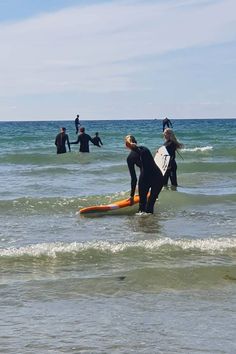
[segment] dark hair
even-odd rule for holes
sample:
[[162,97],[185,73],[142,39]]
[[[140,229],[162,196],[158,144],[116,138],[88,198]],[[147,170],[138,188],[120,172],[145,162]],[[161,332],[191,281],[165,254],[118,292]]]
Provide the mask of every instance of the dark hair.
[[128,135],[125,137],[125,141],[131,144],[137,144],[137,142],[134,136],[130,135]]

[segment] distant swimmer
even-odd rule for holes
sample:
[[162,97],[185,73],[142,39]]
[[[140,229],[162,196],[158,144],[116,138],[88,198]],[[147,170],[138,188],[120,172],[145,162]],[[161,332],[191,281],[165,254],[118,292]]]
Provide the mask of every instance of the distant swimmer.
[[80,142],[80,147],[79,151],[82,152],[89,152],[89,141],[93,143],[94,144],[93,140],[90,135],[89,135],[85,133],[85,129],[86,128],[82,127],[80,129],[80,134],[78,136],[77,141],[69,143],[72,144],[79,144]]
[[176,151],[179,149],[183,148],[183,144],[178,141],[174,133],[171,128],[166,128],[164,131],[164,138],[165,140],[164,145],[166,148],[170,156],[170,161],[166,172],[164,176],[164,186],[167,187],[169,178],[171,182],[171,188],[175,191],[178,185],[177,182],[177,165],[175,160],[176,156]]
[[56,136],[55,140],[55,144],[57,148],[57,154],[61,154],[66,153],[66,143],[67,143],[69,151],[71,151],[70,146],[69,138],[67,134],[66,133],[66,129],[67,128],[63,127],[60,129],[60,133]]
[[[133,135],[128,135],[125,139],[125,144],[127,148],[131,150],[131,151],[127,158],[127,163],[129,170],[131,178],[131,184],[130,201],[132,205],[134,197],[137,182],[137,178],[135,169],[135,165],[140,168],[140,172],[138,184],[139,195],[140,199],[139,204],[139,211],[147,213],[153,213],[154,209],[154,205],[163,186],[163,178],[162,174],[160,170],[156,164],[150,150],[143,146],[138,146],[136,140]],[[150,189],[150,193],[149,197],[147,196],[149,191]]]
[[164,118],[162,122],[163,126],[163,133],[166,127],[168,128],[172,128],[173,126],[170,120],[166,117],[165,120]]
[[93,140],[93,144],[96,146],[101,147],[102,144],[103,146],[103,144],[99,136],[99,134],[100,133],[96,132],[95,135],[92,140]]
[[76,134],[78,134],[79,130],[80,123],[79,116],[78,114],[75,120],[75,124]]

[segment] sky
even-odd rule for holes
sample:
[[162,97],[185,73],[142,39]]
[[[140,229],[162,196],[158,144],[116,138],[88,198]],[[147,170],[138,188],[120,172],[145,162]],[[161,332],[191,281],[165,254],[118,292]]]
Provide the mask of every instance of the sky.
[[126,119],[162,119],[166,116],[170,118],[236,118],[236,0],[230,0],[0,0],[0,121],[69,120],[74,119],[78,113],[81,120]]

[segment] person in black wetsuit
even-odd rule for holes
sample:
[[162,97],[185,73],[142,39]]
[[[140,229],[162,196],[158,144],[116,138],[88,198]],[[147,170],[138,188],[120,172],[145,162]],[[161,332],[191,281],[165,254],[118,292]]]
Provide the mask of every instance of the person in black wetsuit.
[[170,156],[170,160],[167,171],[166,172],[164,176],[164,187],[168,187],[168,181],[170,178],[171,184],[171,189],[175,191],[178,185],[177,180],[177,166],[175,158],[176,158],[176,151],[179,149],[183,148],[183,144],[178,141],[174,133],[171,128],[166,128],[164,131],[164,136],[165,140],[164,145],[166,148]]
[[99,133],[97,132],[96,131],[95,135],[92,140],[93,140],[94,145],[99,146],[97,147],[101,147],[102,144],[103,146],[103,144],[99,136]]
[[80,147],[79,151],[82,152],[89,152],[89,141],[93,143],[94,144],[92,139],[91,136],[85,133],[85,129],[86,128],[82,127],[80,129],[80,134],[78,136],[77,141],[69,143],[72,144],[76,144],[80,143]]
[[163,126],[163,133],[166,127],[168,128],[172,127],[171,128],[173,127],[171,122],[166,116],[165,120],[164,118],[162,122]]
[[69,151],[71,151],[70,146],[69,138],[67,134],[66,133],[66,128],[64,127],[62,127],[59,134],[56,136],[55,140],[55,144],[57,148],[57,154],[61,154],[66,153],[66,143],[67,143]]
[[[138,188],[140,200],[139,205],[139,212],[153,213],[154,209],[154,205],[163,186],[163,178],[162,174],[160,170],[156,164],[152,155],[148,148],[142,146],[138,146],[136,140],[132,135],[127,135],[125,141],[126,147],[130,149],[131,151],[127,158],[127,163],[129,170],[131,178],[131,183],[130,202],[132,205],[135,192],[137,182],[137,178],[135,169],[135,165],[140,168],[140,172],[138,184]],[[150,189],[150,194],[148,198],[147,196],[149,191]]]
[[76,134],[78,134],[79,130],[80,123],[79,116],[78,114],[77,117],[75,119],[75,124]]

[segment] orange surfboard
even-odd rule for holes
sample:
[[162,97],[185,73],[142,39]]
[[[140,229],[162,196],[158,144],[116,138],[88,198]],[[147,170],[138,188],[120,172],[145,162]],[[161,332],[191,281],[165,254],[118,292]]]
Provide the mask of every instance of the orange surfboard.
[[133,205],[131,205],[129,200],[125,199],[123,200],[117,201],[113,203],[105,205],[96,205],[87,207],[80,209],[79,213],[84,216],[100,214],[117,214],[125,208],[127,208],[127,212],[131,210],[131,208],[139,203],[139,197],[140,196],[136,195],[134,197],[134,201]]

